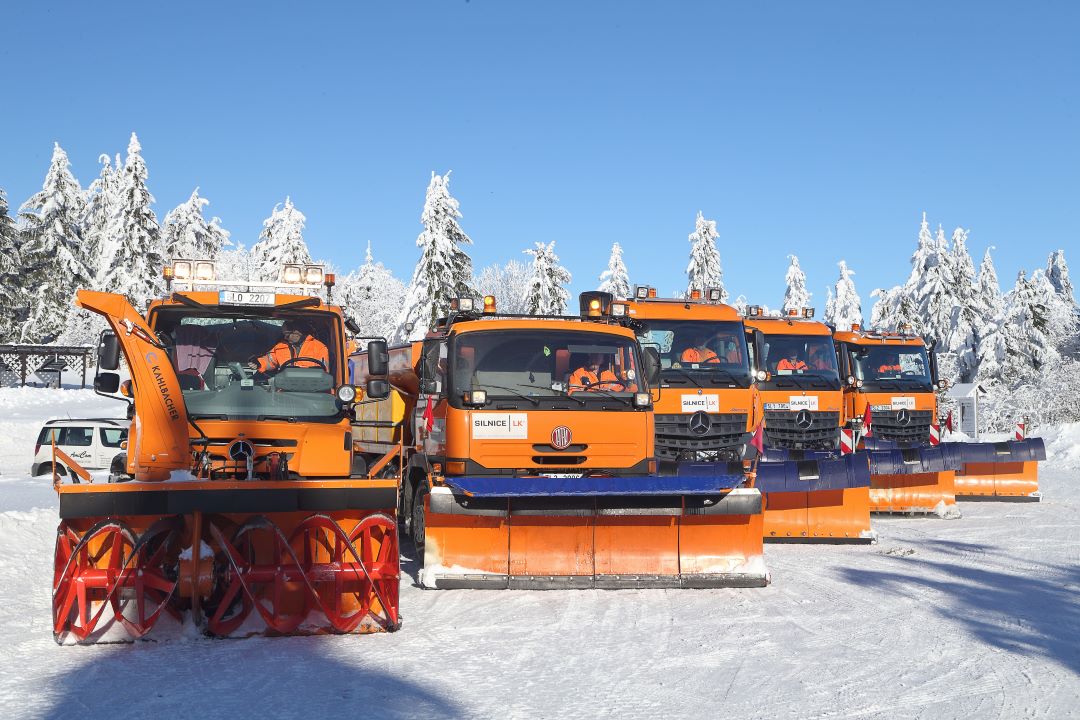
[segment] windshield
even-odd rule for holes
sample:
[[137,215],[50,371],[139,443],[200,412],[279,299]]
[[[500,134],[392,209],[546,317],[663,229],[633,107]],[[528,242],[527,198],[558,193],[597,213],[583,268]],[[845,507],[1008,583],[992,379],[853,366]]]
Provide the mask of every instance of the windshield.
[[752,380],[748,359],[747,347],[743,325],[739,322],[649,320],[647,332],[639,337],[645,347],[655,347],[660,355],[663,382],[667,384],[679,384],[709,382],[740,385],[747,388]]
[[865,386],[890,387],[898,387],[902,385],[916,385],[929,389],[932,384],[926,350],[921,346],[883,345],[851,347],[852,365],[856,378],[863,380]]
[[464,333],[453,338],[450,351],[451,403],[461,407],[465,392],[485,390],[489,406],[522,405],[540,407],[553,399],[575,398],[579,404],[602,400],[612,407],[632,407],[632,393],[645,389],[641,375],[637,344],[629,338],[596,332],[501,330]]
[[337,316],[326,312],[312,312],[238,309],[226,312],[186,309],[160,309],[154,321],[159,341],[168,349],[178,376],[189,415],[193,418],[243,419],[336,420],[342,411],[333,392],[338,371],[335,353],[329,350],[338,344]]
[[770,388],[813,387],[828,387],[834,389],[840,387],[836,356],[831,335],[792,335],[765,335],[764,354],[764,368],[772,377],[765,385]]

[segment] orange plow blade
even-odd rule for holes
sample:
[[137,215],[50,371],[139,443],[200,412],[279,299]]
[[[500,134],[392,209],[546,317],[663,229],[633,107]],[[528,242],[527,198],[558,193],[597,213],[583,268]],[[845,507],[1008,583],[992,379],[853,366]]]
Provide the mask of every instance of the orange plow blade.
[[868,461],[863,454],[841,457],[833,457],[816,460],[795,460],[760,462],[758,468],[756,485],[765,495],[765,509],[763,521],[764,540],[774,542],[869,543],[876,539],[870,523],[870,478]]
[[957,519],[962,515],[956,503],[955,481],[956,471],[944,468],[953,461],[945,448],[910,448],[906,449],[874,450],[868,452],[871,467],[870,508],[874,513],[934,514],[947,519]]
[[1029,438],[1024,440],[995,443],[955,443],[963,462],[962,468],[956,478],[956,492],[963,500],[992,500],[1037,501],[1041,499],[1038,483],[1038,462],[1046,459],[1045,447],[1042,438]]
[[465,494],[460,487],[434,486],[425,499],[425,546],[421,584],[427,588],[556,589],[660,587],[740,587],[763,586],[769,581],[761,552],[761,495],[755,489],[737,488],[702,496],[646,494],[597,494],[476,497]]

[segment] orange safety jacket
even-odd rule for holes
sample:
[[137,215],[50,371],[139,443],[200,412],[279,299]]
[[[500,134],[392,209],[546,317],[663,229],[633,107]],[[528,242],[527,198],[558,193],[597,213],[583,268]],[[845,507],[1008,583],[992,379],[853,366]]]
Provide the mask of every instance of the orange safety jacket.
[[707,348],[701,349],[694,347],[690,347],[683,351],[681,355],[681,361],[695,363],[719,363],[720,361],[717,355],[711,350]]
[[777,371],[786,370],[793,371],[809,369],[806,363],[799,359],[797,359],[793,362],[786,358],[782,358],[777,365]]
[[573,371],[569,379],[569,392],[580,390],[601,390],[618,392],[626,390],[624,383],[618,379],[614,373],[609,370],[600,371],[599,377],[585,366]]
[[884,364],[879,367],[878,371],[879,373],[896,372],[901,372],[901,366],[897,364],[898,365],[884,365]]
[[[265,354],[257,359],[260,374],[277,370],[289,359],[302,357],[321,360],[325,366],[326,371],[330,372],[328,351],[325,344],[309,335],[305,337],[300,346],[299,350],[294,352],[294,348],[285,341],[281,341],[276,344]],[[320,367],[315,363],[308,361],[300,361],[290,366],[299,367]]]

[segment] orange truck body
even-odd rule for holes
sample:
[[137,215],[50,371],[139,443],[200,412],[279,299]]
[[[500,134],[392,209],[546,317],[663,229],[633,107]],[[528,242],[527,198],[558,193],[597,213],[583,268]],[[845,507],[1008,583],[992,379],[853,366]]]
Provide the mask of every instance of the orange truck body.
[[[793,460],[839,453],[841,428],[845,421],[843,392],[836,367],[831,326],[801,317],[753,317],[746,318],[746,327],[761,334],[764,357],[757,359],[758,369],[767,374],[757,382],[763,405],[765,452],[776,451]],[[874,538],[870,520],[870,489],[863,485],[817,489],[808,481],[806,490],[767,493],[765,527],[767,537],[778,541],[871,542]]]
[[[937,426],[937,404],[934,386],[933,358],[927,352],[922,338],[910,335],[871,332],[858,329],[834,333],[841,372],[844,379],[844,414],[847,425],[865,446],[863,423],[869,409],[871,420],[871,435],[881,440],[897,443],[903,448],[904,462],[914,467],[918,448],[930,446],[931,425]],[[938,468],[921,472],[871,473],[870,510],[885,513],[936,513],[945,517],[957,517],[955,470]]]
[[[455,313],[424,340],[390,349],[388,377],[394,392],[367,415],[400,420],[398,428],[405,451],[400,511],[422,558],[421,585],[430,588],[591,588],[759,586],[768,582],[762,556],[760,494],[751,488],[724,488],[706,496],[681,493],[671,479],[659,479],[653,441],[654,422],[634,332],[616,323],[585,322],[577,318],[511,317],[476,313]],[[577,362],[591,353],[607,357],[624,390],[596,392],[566,386]],[[356,444],[361,454],[376,457],[390,438],[365,437]],[[366,352],[353,356],[358,378],[366,379]]]
[[[228,636],[393,630],[398,627],[397,478],[372,478],[354,472],[350,410],[331,391],[345,384],[345,339],[341,309],[304,295],[264,293],[260,305],[231,304],[215,291],[175,292],[151,304],[144,318],[120,295],[81,290],[76,304],[106,318],[131,375],[122,392],[132,400],[126,475],[105,483],[57,484],[61,520],[57,537],[53,605],[54,635],[59,643],[125,640],[158,634],[165,618],[176,624],[188,618],[210,635]],[[245,373],[243,363],[275,341],[284,318],[302,318],[328,349],[328,368],[284,371],[264,381]],[[100,371],[94,387],[111,394],[118,379]]]

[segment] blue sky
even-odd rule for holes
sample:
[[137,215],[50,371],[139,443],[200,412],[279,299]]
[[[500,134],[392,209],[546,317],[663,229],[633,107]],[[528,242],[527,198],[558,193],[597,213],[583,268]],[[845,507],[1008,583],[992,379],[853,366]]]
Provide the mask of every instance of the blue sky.
[[789,252],[800,256],[819,307],[843,257],[854,268],[867,315],[871,289],[903,282],[923,210],[934,225],[969,227],[976,262],[992,244],[1003,285],[1022,267],[1041,267],[1053,248],[1080,262],[1080,5],[1071,2],[744,3],[446,2],[311,3],[20,3],[6,8],[0,63],[7,82],[0,108],[0,182],[15,207],[41,185],[54,139],[62,142],[84,187],[97,173],[96,156],[125,150],[133,129],[142,142],[160,218],[198,186],[233,237],[251,245],[274,204],[289,196],[308,217],[306,236],[313,253],[348,269],[360,263],[369,239],[378,258],[407,280],[418,254],[414,243],[429,172],[453,169],[451,190],[460,201],[476,267],[517,257],[536,241],[551,241],[574,277],[574,292],[595,286],[613,241],[622,242],[634,282],[681,288],[696,211],[716,220],[726,286],[758,303],[779,304]]

